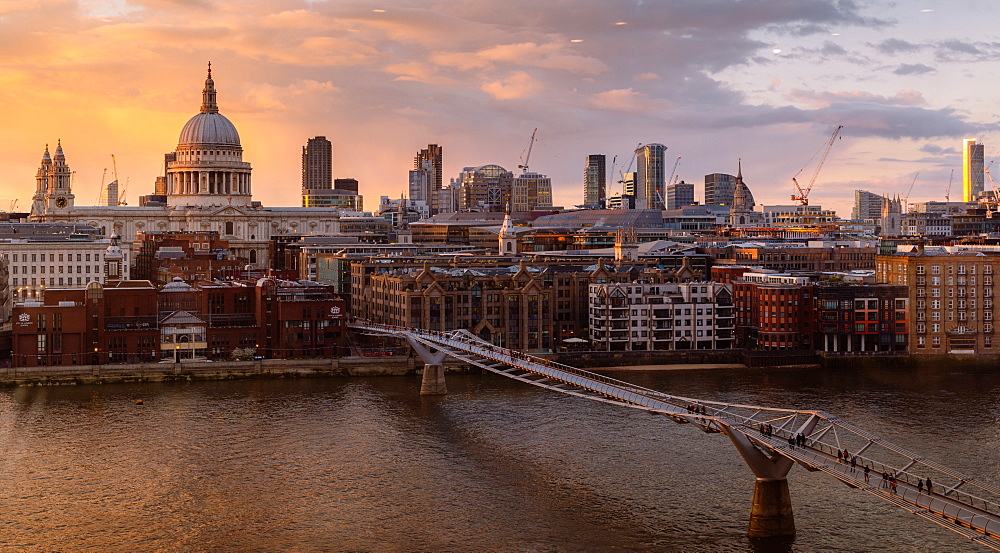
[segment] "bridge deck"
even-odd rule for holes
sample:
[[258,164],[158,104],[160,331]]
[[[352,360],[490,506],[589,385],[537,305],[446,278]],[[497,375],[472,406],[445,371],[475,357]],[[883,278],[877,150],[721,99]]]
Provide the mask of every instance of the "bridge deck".
[[[408,338],[467,363],[509,378],[562,393],[665,415],[680,423],[692,423],[707,432],[722,432],[727,429],[743,434],[763,452],[788,458],[809,470],[823,472],[847,484],[963,535],[989,548],[1000,551],[1000,488],[981,482],[906,450],[824,412],[795,410],[701,400],[668,394],[491,344],[464,330],[446,332],[426,331],[358,322],[349,325],[359,330]],[[811,418],[818,420],[804,439],[805,445],[796,445],[796,433]],[[933,492],[919,490],[917,483],[933,478]],[[883,471],[894,476],[897,484],[895,491],[882,477]],[[840,457],[845,450],[856,460],[855,467]],[[867,482],[862,468],[867,465],[870,469]],[[770,425],[770,433],[763,432],[765,425]]]

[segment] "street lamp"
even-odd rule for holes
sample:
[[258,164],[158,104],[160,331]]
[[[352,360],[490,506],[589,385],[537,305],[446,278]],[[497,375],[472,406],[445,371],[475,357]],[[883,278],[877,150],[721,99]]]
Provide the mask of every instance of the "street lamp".
[[179,345],[175,345],[175,363],[179,363],[179,351],[180,347]]

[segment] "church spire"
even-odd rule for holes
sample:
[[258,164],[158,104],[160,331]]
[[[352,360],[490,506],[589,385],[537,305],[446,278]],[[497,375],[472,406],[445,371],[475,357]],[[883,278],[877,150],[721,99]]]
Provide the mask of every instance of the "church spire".
[[741,162],[741,158],[738,158],[738,169],[737,180],[741,182],[742,180]]
[[217,103],[216,91],[214,85],[211,73],[211,61],[208,64],[208,73],[203,92],[203,103],[200,110],[201,113],[218,113],[219,109]]

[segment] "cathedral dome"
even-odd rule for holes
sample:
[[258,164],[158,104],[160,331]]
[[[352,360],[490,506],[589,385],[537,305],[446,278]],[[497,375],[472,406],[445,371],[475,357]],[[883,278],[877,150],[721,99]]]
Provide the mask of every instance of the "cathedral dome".
[[240,140],[235,125],[219,112],[217,101],[217,94],[211,74],[211,66],[209,62],[208,73],[203,92],[203,102],[199,113],[192,117],[184,126],[179,137],[179,146],[196,145],[223,146],[240,147]]
[[179,145],[209,145],[240,146],[240,139],[235,125],[223,115],[217,112],[203,112],[195,115],[186,123],[182,130],[178,141]]

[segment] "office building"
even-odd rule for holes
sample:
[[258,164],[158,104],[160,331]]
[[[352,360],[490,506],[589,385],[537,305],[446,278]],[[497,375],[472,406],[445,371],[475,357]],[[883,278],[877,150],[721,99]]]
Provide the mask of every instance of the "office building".
[[874,220],[878,220],[881,216],[883,201],[883,196],[864,190],[855,190],[855,200],[851,218],[857,221]]
[[[734,203],[737,181],[737,177],[729,174],[713,173],[705,176],[705,205],[724,205],[732,207]],[[754,205],[755,201],[752,193],[745,183],[742,185],[744,196],[744,201],[750,205]]]
[[491,164],[477,167],[465,167],[457,179],[457,183],[460,188],[460,209],[472,211],[500,212],[504,210],[507,203],[511,201],[514,177],[513,173],[498,165]]
[[667,147],[658,143],[653,143],[640,146],[635,150],[636,158],[636,209],[665,209],[666,178],[665,174],[664,157]]
[[976,201],[984,193],[984,180],[985,176],[984,165],[984,145],[977,143],[976,138],[966,138],[963,142],[963,201]]
[[423,202],[427,207],[427,211],[432,215],[440,212],[441,194],[443,179],[443,152],[442,147],[436,144],[429,144],[426,149],[419,150],[414,158],[414,166],[409,175],[409,189],[410,199],[417,202]]
[[605,205],[607,193],[606,156],[603,154],[593,154],[587,156],[584,174],[584,207],[594,209],[603,209]]
[[667,192],[666,209],[671,210],[679,209],[683,207],[696,204],[695,197],[694,184],[689,184],[682,181],[678,183],[667,185]]
[[513,182],[511,201],[511,210],[519,212],[525,212],[534,211],[539,208],[552,207],[551,179],[547,176],[533,172],[526,172],[515,178]]

